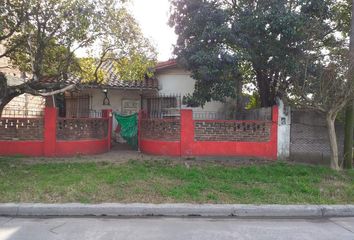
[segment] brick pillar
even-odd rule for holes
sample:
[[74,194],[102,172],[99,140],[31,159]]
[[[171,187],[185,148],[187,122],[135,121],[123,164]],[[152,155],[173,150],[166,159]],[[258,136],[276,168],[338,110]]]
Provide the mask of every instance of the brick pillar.
[[112,109],[104,109],[106,110],[102,110],[102,117],[108,119],[108,126],[107,143],[107,148],[109,152],[111,149],[112,127],[112,119],[113,115],[112,113]]
[[138,114],[138,150],[140,153],[141,138],[141,123],[143,114],[143,110],[140,110]]
[[44,156],[48,157],[52,157],[55,156],[56,152],[56,134],[57,114],[57,109],[53,107],[47,107],[46,109],[45,107],[44,126]]
[[180,142],[181,146],[181,156],[192,156],[193,154],[194,135],[195,135],[194,125],[193,116],[193,111],[189,109],[184,109],[186,110],[181,110],[181,138]]
[[279,112],[278,106],[273,106],[272,109],[272,121],[271,134],[270,145],[271,143],[272,158],[273,160],[277,160],[277,158],[278,152],[277,154],[278,146],[278,122]]

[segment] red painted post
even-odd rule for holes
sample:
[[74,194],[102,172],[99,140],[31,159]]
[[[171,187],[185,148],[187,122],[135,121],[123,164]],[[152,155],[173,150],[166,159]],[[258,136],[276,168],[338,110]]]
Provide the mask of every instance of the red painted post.
[[270,141],[272,152],[272,156],[273,160],[277,160],[277,156],[278,144],[277,139],[278,141],[278,122],[279,110],[278,106],[273,106],[272,111],[272,120],[271,137],[271,141]]
[[193,111],[189,109],[184,109],[186,110],[181,110],[181,137],[180,141],[181,149],[181,156],[192,156],[193,154],[194,136],[195,134],[193,116]]
[[141,124],[143,112],[143,110],[140,110],[138,114],[138,150],[140,153],[141,145]]
[[102,110],[102,117],[107,119],[108,121],[108,126],[107,143],[107,148],[109,152],[111,149],[111,145],[112,129],[112,122],[113,118],[112,109],[104,109],[106,110]]
[[57,114],[57,109],[53,107],[47,107],[46,109],[45,107],[44,126],[44,155],[47,157],[51,157],[55,156],[56,152],[56,134]]

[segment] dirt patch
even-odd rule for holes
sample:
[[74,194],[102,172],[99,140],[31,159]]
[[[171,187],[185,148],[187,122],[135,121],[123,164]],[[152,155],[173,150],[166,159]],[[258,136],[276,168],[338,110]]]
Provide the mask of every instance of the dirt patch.
[[183,163],[187,168],[194,166],[202,166],[206,164],[213,164],[218,165],[235,167],[240,166],[245,166],[260,165],[271,164],[275,162],[267,160],[251,158],[215,157],[200,157],[196,158],[192,157],[187,158],[183,157],[154,156],[141,153],[137,151],[121,150],[123,151],[110,151],[110,152],[98,155],[85,156],[83,155],[78,155],[74,157],[54,158],[49,158],[41,157],[35,158],[33,157],[19,158],[20,161],[25,164],[59,163],[104,163],[123,164],[133,160],[136,161],[150,161],[163,162],[166,164],[170,164],[171,166]]

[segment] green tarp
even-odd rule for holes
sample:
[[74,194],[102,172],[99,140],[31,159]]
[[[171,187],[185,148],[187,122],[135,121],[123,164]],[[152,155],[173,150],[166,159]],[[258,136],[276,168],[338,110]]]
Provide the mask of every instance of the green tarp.
[[138,149],[138,115],[137,113],[132,115],[122,115],[115,113],[115,117],[117,121],[120,126],[121,130],[120,129],[120,134],[127,142],[130,145],[136,150]]

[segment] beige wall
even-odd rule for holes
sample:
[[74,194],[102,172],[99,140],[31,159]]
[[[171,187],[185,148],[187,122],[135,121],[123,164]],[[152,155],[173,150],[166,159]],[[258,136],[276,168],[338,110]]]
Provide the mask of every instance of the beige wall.
[[45,107],[45,99],[41,97],[35,96],[33,96],[29,94],[23,94],[13,99],[10,103],[5,106],[2,117],[21,117],[25,116],[32,117],[41,116],[42,112]]
[[[8,75],[19,77],[21,76],[21,72],[16,69],[11,67],[10,64],[9,59],[4,57],[2,58],[0,58],[0,71]],[[0,44],[0,53],[4,53],[5,49],[3,45]]]
[[[187,94],[193,94],[195,85],[195,80],[190,77],[190,72],[186,71],[181,68],[175,68],[177,67],[168,69],[160,70],[156,75],[157,80],[158,78],[159,84],[159,93],[168,95],[171,94],[179,94],[183,97]],[[207,102],[203,108],[191,108],[195,111],[206,111],[217,112],[222,110],[223,104],[217,101]],[[184,105],[183,108],[187,108]]]

